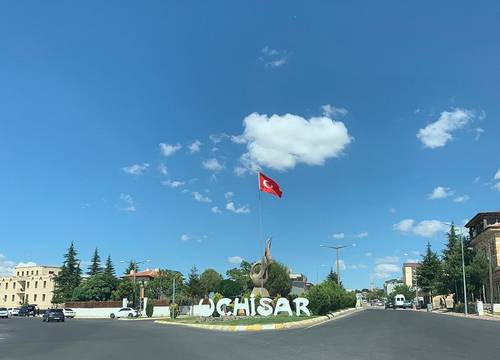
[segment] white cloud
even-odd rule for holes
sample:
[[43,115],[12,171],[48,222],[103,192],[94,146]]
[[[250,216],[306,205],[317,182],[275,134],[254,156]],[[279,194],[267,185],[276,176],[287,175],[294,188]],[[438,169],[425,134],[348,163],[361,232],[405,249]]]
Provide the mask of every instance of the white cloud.
[[497,183],[492,186],[492,188],[497,190],[500,191],[500,168],[499,168],[494,177],[494,180],[498,181]]
[[34,262],[29,261],[27,262],[20,262],[15,266],[20,267],[30,267],[38,265]]
[[208,197],[205,196],[200,193],[195,191],[191,193],[196,201],[208,203],[212,202],[212,200]]
[[376,264],[389,263],[393,264],[397,264],[399,261],[400,260],[398,256],[384,256],[386,257],[378,258],[375,260]]
[[473,181],[474,184],[480,183],[478,182],[482,179],[479,177],[475,177]]
[[395,264],[382,263],[375,265],[374,272],[374,276],[378,278],[385,279],[391,277],[392,275],[401,271],[399,266]]
[[460,129],[466,126],[468,122],[474,118],[474,113],[469,110],[458,108],[450,112],[446,111],[442,112],[438,120],[428,125],[424,128],[418,130],[417,137],[424,145],[424,146],[432,149],[445,146],[447,142],[453,139],[452,132]]
[[224,165],[220,164],[218,160],[216,158],[213,158],[203,161],[203,167],[209,170],[214,171],[219,171],[223,169],[224,167]]
[[453,201],[459,203],[465,202],[469,200],[470,198],[470,196],[465,194],[463,195],[462,195],[455,197]]
[[162,175],[166,175],[168,174],[168,170],[165,164],[161,163],[158,166],[158,170]]
[[215,206],[211,208],[211,212],[214,213],[221,213],[221,211],[218,206]]
[[180,238],[180,240],[184,241],[188,241],[190,238],[190,236],[186,234],[182,234]]
[[126,167],[123,167],[122,170],[126,173],[133,175],[140,176],[138,175],[143,175],[144,172],[148,169],[150,165],[148,163],[144,163],[142,164],[134,164],[130,166]]
[[204,144],[198,140],[196,140],[188,146],[190,152],[193,153],[200,151],[201,147]]
[[250,209],[249,209],[248,205],[235,206],[234,202],[228,202],[226,205],[226,209],[237,214],[246,214],[250,213]]
[[162,181],[162,184],[169,187],[173,188],[177,188],[182,186],[186,184],[185,183],[184,181],[170,180],[166,180],[168,181]]
[[288,60],[289,54],[283,51],[280,51],[276,49],[272,49],[266,45],[265,47],[261,49],[261,55],[259,58],[260,61],[264,63],[265,67],[275,68],[283,66],[286,62]]
[[331,234],[331,238],[336,239],[342,239],[346,236],[345,235],[344,233],[336,233],[332,235]]
[[242,176],[248,171],[247,169],[243,167],[238,166],[234,168],[234,173],[238,176]]
[[329,104],[326,104],[321,107],[323,111],[323,115],[326,117],[331,118],[342,117],[348,114],[348,110],[342,107],[336,107]]
[[475,134],[475,139],[476,141],[480,139],[481,135],[484,133],[484,129],[480,127],[479,127],[475,129],[474,128]]
[[453,195],[455,193],[450,188],[441,186],[439,186],[435,188],[432,193],[428,194],[428,199],[432,200],[437,199],[442,199]]
[[404,219],[399,222],[393,225],[393,229],[402,232],[410,232],[412,229],[415,222],[413,219]]
[[161,152],[165,157],[169,157],[182,148],[183,147],[179,144],[171,144],[161,143],[159,144]]
[[244,259],[242,257],[238,256],[230,256],[232,257],[228,257],[227,261],[232,264],[240,264]]
[[222,134],[213,134],[209,135],[210,140],[214,143],[212,144],[217,144],[221,142],[224,139],[229,137],[229,135],[224,133],[220,133]]
[[389,211],[391,213],[396,213],[397,212],[396,209],[392,208],[390,208]]
[[323,165],[328,158],[340,157],[345,148],[352,140],[345,125],[341,122],[324,117],[315,117],[308,120],[299,116],[291,114],[269,116],[253,113],[244,118],[244,132],[241,136],[246,140],[247,151],[240,159],[244,166],[255,171],[262,166],[278,170],[285,170],[294,168],[297,164],[302,163],[309,165]]
[[432,237],[438,233],[443,233],[448,232],[449,226],[440,221],[436,220],[424,220],[417,223],[412,219],[405,219],[393,225],[393,229],[405,233],[412,233],[416,235],[429,238]]
[[234,196],[234,193],[232,192],[226,192],[224,195],[225,199],[228,200]]
[[365,255],[366,257],[370,257],[374,255],[373,254],[372,252],[366,252]]
[[360,269],[365,269],[367,266],[365,264],[359,263],[361,264],[354,264],[349,266],[349,269],[357,270]]
[[500,180],[500,168],[499,168],[494,177],[494,180]]
[[366,232],[362,232],[354,236],[357,238],[363,238],[368,237],[369,233],[365,231]]
[[14,273],[14,269],[16,264],[12,261],[7,259],[6,256],[0,253],[0,276],[8,276],[13,274]]
[[122,205],[120,208],[120,210],[131,212],[135,212],[136,211],[135,202],[131,195],[122,193],[120,194],[120,198]]

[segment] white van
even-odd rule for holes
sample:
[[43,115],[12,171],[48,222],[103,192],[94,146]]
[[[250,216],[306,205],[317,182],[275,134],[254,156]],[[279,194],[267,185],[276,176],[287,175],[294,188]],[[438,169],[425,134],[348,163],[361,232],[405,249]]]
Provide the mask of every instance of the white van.
[[397,294],[394,298],[394,308],[404,308],[405,299],[404,295],[400,294]]

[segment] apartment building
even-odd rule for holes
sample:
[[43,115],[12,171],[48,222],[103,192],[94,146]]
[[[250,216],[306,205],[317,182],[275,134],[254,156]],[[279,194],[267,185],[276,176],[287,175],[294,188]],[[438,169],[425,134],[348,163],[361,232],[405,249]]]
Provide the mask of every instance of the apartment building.
[[39,309],[46,309],[51,307],[54,285],[54,278],[60,271],[60,267],[44,266],[23,266],[14,268],[14,273],[10,276],[6,276],[0,277],[0,307],[18,307],[23,304],[36,304]]

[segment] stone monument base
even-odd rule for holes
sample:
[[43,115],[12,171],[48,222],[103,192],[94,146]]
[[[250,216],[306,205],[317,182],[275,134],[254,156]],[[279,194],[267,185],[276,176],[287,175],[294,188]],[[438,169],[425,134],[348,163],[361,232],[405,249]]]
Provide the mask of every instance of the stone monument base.
[[252,294],[256,296],[260,295],[260,297],[269,297],[269,291],[268,293],[267,289],[259,287],[254,287],[251,293]]

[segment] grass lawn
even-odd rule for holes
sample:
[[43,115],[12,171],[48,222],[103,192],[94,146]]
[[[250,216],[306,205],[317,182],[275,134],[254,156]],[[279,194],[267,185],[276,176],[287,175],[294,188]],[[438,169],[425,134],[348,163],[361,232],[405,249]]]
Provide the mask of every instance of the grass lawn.
[[208,321],[200,319],[200,317],[189,317],[174,319],[176,320],[164,319],[167,321],[182,323],[193,323],[197,324],[218,325],[243,325],[266,324],[271,324],[284,323],[305,320],[314,318],[317,316],[297,316],[280,315],[276,316],[263,317],[259,316],[250,317],[250,316],[238,319],[222,321]]

